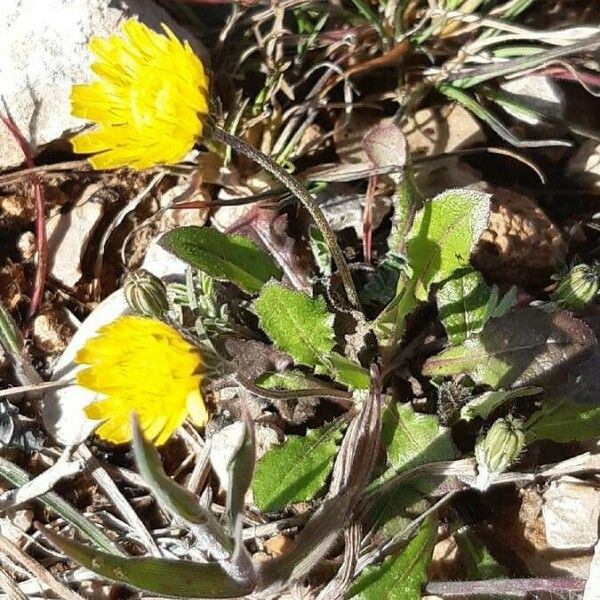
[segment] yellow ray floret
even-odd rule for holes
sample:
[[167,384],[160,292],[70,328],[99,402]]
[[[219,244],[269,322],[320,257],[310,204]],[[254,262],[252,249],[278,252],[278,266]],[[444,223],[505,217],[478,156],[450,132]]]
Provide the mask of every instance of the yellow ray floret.
[[182,44],[164,24],[166,35],[157,33],[132,18],[123,23],[124,37],[92,38],[88,48],[99,59],[91,66],[98,79],[89,84],[72,86],[72,115],[96,122],[97,128],[75,135],[71,140],[75,152],[94,154],[89,160],[95,169],[127,167],[141,169],[161,164],[173,164],[179,162],[191,149],[201,136],[208,113],[208,93],[209,81],[202,64],[187,42]]
[[88,366],[77,374],[77,384],[99,393],[100,398],[86,407],[85,411],[87,418],[102,421],[96,432],[99,437],[116,444],[128,442],[131,438],[130,418],[132,412],[137,413],[141,427],[148,439],[159,445],[165,442],[189,415],[198,427],[206,423],[208,416],[200,390],[202,359],[196,348],[181,337],[175,329],[157,320],[136,316],[124,316],[99,329],[97,336],[90,339],[77,355],[76,362]]

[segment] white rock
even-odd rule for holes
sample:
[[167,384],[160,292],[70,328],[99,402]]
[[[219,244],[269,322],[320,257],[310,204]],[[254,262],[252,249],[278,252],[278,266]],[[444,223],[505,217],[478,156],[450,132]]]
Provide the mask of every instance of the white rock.
[[600,514],[600,488],[589,483],[570,477],[564,477],[557,481],[553,481],[543,496],[544,502],[542,510],[545,526],[547,541],[550,547],[562,550],[585,549],[593,547],[598,542],[598,526]]
[[579,184],[583,186],[600,187],[600,143],[596,140],[591,139],[583,142],[575,154],[568,162],[565,171],[567,175]]
[[[150,0],[42,0],[1,0],[0,5],[0,87],[5,106],[1,107],[2,112],[8,110],[12,118],[37,152],[46,144],[61,139],[81,128],[86,123],[70,115],[70,96],[72,84],[88,82],[93,77],[89,67],[92,58],[86,47],[91,36],[105,36],[118,33],[120,23],[133,15],[141,21],[160,32],[160,22],[167,24],[181,39],[188,39],[203,60],[206,53],[190,32],[177,25],[162,8]],[[22,151],[8,133],[0,134],[0,168],[15,167],[24,161]]]
[[104,212],[103,202],[94,198],[95,193],[105,186],[101,183],[96,183],[87,187],[73,208],[65,213],[59,212],[47,220],[47,228],[48,266],[50,275],[67,287],[73,288],[82,277],[81,262],[89,241]]
[[[565,94],[558,84],[551,77],[538,75],[529,75],[508,80],[499,87],[513,95],[527,107],[531,108],[551,118],[560,118],[563,114],[565,103]],[[503,106],[504,110],[516,118],[528,124],[537,125],[542,121],[536,116],[513,107]]]

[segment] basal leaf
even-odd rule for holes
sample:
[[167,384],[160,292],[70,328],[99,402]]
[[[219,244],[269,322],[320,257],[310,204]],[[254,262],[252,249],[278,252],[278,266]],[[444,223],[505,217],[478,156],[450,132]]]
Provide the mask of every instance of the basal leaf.
[[436,294],[439,316],[446,330],[449,339],[454,346],[462,343],[473,334],[478,333],[482,329],[486,319],[487,309],[491,291],[479,272],[472,270],[457,273],[440,286]]
[[258,462],[252,486],[255,503],[262,511],[271,511],[292,503],[310,499],[321,489],[332,468],[337,449],[337,443],[341,437],[340,425],[336,424],[309,431],[306,436],[289,435],[282,445],[271,448]]
[[407,469],[431,462],[450,460],[455,457],[455,451],[448,429],[440,426],[436,416],[416,413],[409,404],[393,405],[385,415],[383,437],[388,449],[388,474],[396,474]]
[[244,237],[222,233],[213,228],[191,226],[177,228],[165,234],[160,243],[167,250],[192,266],[217,279],[231,281],[248,293],[257,293],[269,279],[280,279],[282,273],[271,257],[260,249],[255,243]]
[[479,580],[503,578],[507,576],[507,570],[496,561],[485,544],[481,541],[471,528],[467,526],[462,526],[459,530],[454,533],[454,537],[460,550],[460,557],[465,567],[467,580]]
[[414,292],[417,299],[423,301],[427,300],[431,285],[447,278],[455,271],[468,265],[471,252],[488,222],[490,195],[479,191],[464,189],[451,189],[440,194],[426,204],[417,214],[408,237],[407,252],[409,263],[413,271]]
[[539,439],[548,439],[558,442],[566,442],[578,440],[587,440],[600,436],[600,406],[581,405],[573,402],[560,399],[554,399],[546,402],[540,411],[533,414],[525,424],[527,444]]
[[68,539],[44,528],[43,533],[56,546],[82,566],[106,578],[156,594],[184,597],[221,598],[237,598],[253,592],[255,581],[231,577],[219,562],[206,563],[149,557],[122,557],[98,551]]
[[311,366],[320,364],[322,356],[333,350],[334,342],[333,316],[328,313],[324,300],[320,298],[312,299],[305,293],[293,291],[279,284],[272,284],[264,288],[255,303],[255,308],[260,320],[260,325],[279,349],[291,355],[296,363]]
[[351,388],[356,389],[368,389],[370,385],[370,379],[369,372],[359,364],[336,352],[332,352],[327,355],[323,361],[329,368],[331,373],[335,380],[346,385]]
[[474,397],[465,405],[460,410],[460,418],[468,423],[477,417],[485,419],[493,411],[501,405],[516,398],[527,396],[535,395],[543,392],[543,388],[532,386],[508,390],[496,390],[484,392]]
[[401,553],[387,558],[382,564],[369,567],[359,576],[350,589],[347,595],[347,599],[366,600],[418,600],[421,596],[421,589],[427,578],[427,571],[432,555],[437,535],[437,522],[435,518],[430,517],[423,522],[415,536]]
[[596,345],[595,336],[588,326],[565,311],[550,313],[534,308],[526,308],[489,321],[477,337],[467,339],[462,345],[448,349],[426,361],[422,371],[427,376],[467,374],[478,384],[486,384],[494,388],[555,383],[565,379],[568,371],[589,357]]

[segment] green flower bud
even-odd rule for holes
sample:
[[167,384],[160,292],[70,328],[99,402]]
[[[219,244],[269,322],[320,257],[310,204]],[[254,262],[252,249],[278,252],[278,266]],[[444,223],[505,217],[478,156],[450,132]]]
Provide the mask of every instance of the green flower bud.
[[17,354],[23,349],[23,339],[17,325],[8,311],[0,301],[0,345],[4,347],[10,353]]
[[169,307],[166,288],[163,282],[151,273],[143,269],[139,269],[128,274],[124,283],[124,291],[126,300],[129,306],[135,313],[146,316],[160,319]]
[[573,267],[559,282],[553,295],[553,300],[562,308],[567,308],[578,311],[582,310],[592,302],[597,295],[600,285],[600,272],[597,266],[592,266],[585,264],[580,264]]
[[525,434],[522,420],[509,416],[496,420],[486,434],[477,441],[475,448],[475,455],[479,472],[477,486],[481,489],[486,489],[494,476],[504,472],[517,460],[525,444]]

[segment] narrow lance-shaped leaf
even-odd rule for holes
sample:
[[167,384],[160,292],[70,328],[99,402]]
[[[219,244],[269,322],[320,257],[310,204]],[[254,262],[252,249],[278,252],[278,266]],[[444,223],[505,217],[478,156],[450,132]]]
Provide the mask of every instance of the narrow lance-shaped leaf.
[[244,426],[243,433],[239,446],[231,458],[228,468],[230,480],[228,488],[226,511],[228,517],[230,532],[236,534],[237,543],[241,543],[242,524],[245,496],[252,481],[255,465],[255,442],[254,425],[250,418],[245,413],[243,421]]
[[388,557],[382,564],[371,566],[364,570],[351,587],[347,595],[347,599],[366,600],[415,600],[421,597],[421,589],[427,578],[427,571],[432,555],[437,535],[436,519],[430,516],[421,525],[416,535],[401,553]]
[[312,299],[305,293],[292,291],[279,284],[271,284],[264,288],[255,303],[255,308],[260,320],[260,325],[273,341],[278,348],[290,354],[296,363],[311,366],[320,365],[322,356],[333,350],[334,342],[333,316],[328,313],[325,303],[322,298]]
[[145,438],[139,424],[139,420],[132,416],[133,446],[136,463],[140,473],[150,485],[152,491],[159,501],[163,503],[177,515],[186,521],[194,525],[206,524],[208,528],[225,549],[232,550],[233,546],[232,540],[227,536],[211,513],[202,507],[197,497],[188,490],[177,483],[165,473],[162,467],[159,454],[155,447]]
[[310,431],[304,436],[289,435],[284,444],[271,448],[258,462],[252,488],[256,505],[263,511],[275,510],[291,503],[311,499],[322,487],[333,466],[333,461],[337,451],[337,442],[341,438],[340,424],[335,424]]
[[443,281],[455,271],[468,265],[471,252],[479,239],[487,224],[489,212],[489,194],[467,189],[451,189],[440,194],[430,201],[418,212],[408,237],[407,252],[410,266],[414,272],[412,277],[415,297],[422,301],[426,301],[431,285]]
[[126,558],[97,551],[59,535],[47,529],[42,529],[43,534],[58,548],[82,566],[108,579],[155,594],[163,594],[167,596],[215,598],[238,598],[252,592],[256,583],[250,580],[246,581],[233,578],[220,563],[200,563],[183,560],[162,559],[151,557],[136,557]]
[[217,279],[231,281],[248,293],[258,292],[264,284],[272,278],[277,279],[281,278],[281,271],[270,256],[264,252],[253,242],[245,237],[223,233],[211,228],[191,226],[177,228],[165,234],[160,243],[164,248],[192,266]]

